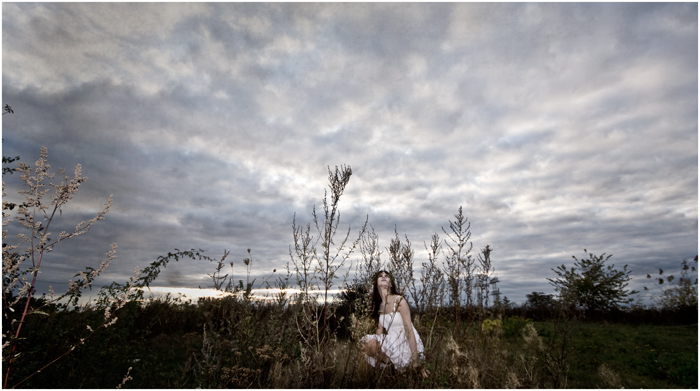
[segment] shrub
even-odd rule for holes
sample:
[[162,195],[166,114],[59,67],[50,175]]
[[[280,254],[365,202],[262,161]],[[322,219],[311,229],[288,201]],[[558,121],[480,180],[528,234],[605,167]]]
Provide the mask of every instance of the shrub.
[[511,316],[503,319],[503,330],[504,336],[509,337],[520,335],[522,331],[526,325],[531,324],[531,321],[527,319],[520,316]]
[[[663,309],[678,310],[693,309],[697,310],[698,306],[698,287],[697,270],[695,266],[689,266],[687,260],[681,261],[681,272],[680,276],[677,280],[674,275],[669,275],[662,277],[664,271],[659,268],[659,277],[653,278],[649,273],[647,276],[662,293],[654,298],[660,305]],[[693,259],[697,266],[698,260],[698,255]],[[696,273],[694,281],[691,273]],[[645,285],[644,290],[649,290]]]
[[619,308],[620,304],[633,302],[629,296],[639,292],[626,290],[631,272],[626,264],[621,271],[616,270],[614,264],[604,265],[612,255],[605,257],[605,253],[599,256],[588,253],[584,248],[584,252],[590,257],[578,259],[574,256],[575,264],[569,269],[563,264],[556,269],[552,269],[559,277],[555,279],[548,279],[558,293],[563,303],[575,307],[583,307],[586,311],[607,310]]

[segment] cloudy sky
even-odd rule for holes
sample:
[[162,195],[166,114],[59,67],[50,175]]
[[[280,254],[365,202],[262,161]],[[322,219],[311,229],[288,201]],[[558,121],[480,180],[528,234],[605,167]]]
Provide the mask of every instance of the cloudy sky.
[[[230,249],[235,273],[241,276],[247,247],[253,251],[253,275],[268,275],[288,262],[294,213],[299,223],[310,223],[313,204],[321,206],[330,166],[349,164],[354,172],[341,202],[341,225],[355,236],[367,215],[386,249],[395,229],[412,240],[417,266],[428,259],[423,244],[448,224],[461,205],[470,221],[474,251],[490,244],[501,291],[517,303],[533,290],[554,293],[546,278],[555,276],[551,269],[588,252],[614,254],[610,262],[633,270],[631,287],[642,290],[647,272],[678,271],[681,259],[693,259],[698,250],[698,3],[431,4],[105,3],[2,3],[2,101],[16,112],[2,117],[2,154],[34,163],[42,145],[48,148],[51,165],[71,171],[80,162],[88,180],[57,222],[56,233],[94,215],[112,193],[115,202],[107,217],[86,235],[64,242],[45,260],[38,290],[63,290],[75,272],[102,262],[111,242],[118,243],[118,257],[96,285],[126,280],[134,270],[175,249],[203,248],[213,258]],[[210,286],[213,263],[185,261],[168,265],[154,285],[176,290]],[[18,201],[19,175],[5,175],[7,199]]]

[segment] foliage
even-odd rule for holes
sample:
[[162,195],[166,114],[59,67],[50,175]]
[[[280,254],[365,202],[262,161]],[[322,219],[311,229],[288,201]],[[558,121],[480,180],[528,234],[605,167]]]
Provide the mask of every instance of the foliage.
[[[306,227],[296,225],[296,214],[292,226],[294,249],[290,246],[291,267],[287,263],[287,273],[290,278],[293,269],[299,291],[293,298],[299,305],[294,317],[300,341],[300,353],[303,357],[304,373],[309,373],[307,387],[320,378],[322,386],[326,386],[330,375],[325,370],[315,374],[308,372],[320,360],[320,367],[325,368],[329,353],[334,342],[337,330],[343,318],[336,317],[337,305],[333,305],[333,298],[328,294],[340,279],[340,286],[346,285],[351,267],[351,264],[343,275],[343,270],[351,255],[366,232],[367,221],[362,227],[356,240],[348,244],[350,226],[343,238],[336,238],[340,221],[339,202],[352,174],[351,166],[336,166],[334,172],[328,166],[328,176],[330,192],[330,203],[328,197],[328,191],[324,189],[323,208],[323,215],[319,216],[314,205],[312,214],[317,236],[312,235],[310,222]],[[321,244],[321,251],[317,250],[317,244]]]
[[367,334],[373,333],[376,329],[371,318],[372,308],[373,277],[382,269],[381,253],[378,236],[370,224],[370,229],[361,232],[359,246],[361,257],[355,264],[355,273],[351,282],[345,282],[340,294],[341,304],[337,313],[349,320],[349,327],[340,329],[337,337],[345,337],[350,336],[354,341],[358,341]]
[[532,308],[538,309],[543,308],[547,308],[553,306],[555,303],[554,295],[550,294],[546,294],[542,292],[533,292],[526,295],[527,301],[527,305]]
[[572,255],[576,263],[569,269],[563,264],[552,270],[557,274],[558,278],[548,279],[558,293],[563,303],[577,307],[581,307],[588,311],[617,309],[621,304],[632,302],[630,296],[639,292],[626,290],[631,271],[627,269],[628,265],[624,266],[622,270],[618,271],[613,264],[604,265],[612,255],[605,256],[605,254],[597,256],[584,250],[588,257],[579,259]]
[[[2,164],[8,164],[16,161],[19,160],[19,156],[14,157],[10,157],[2,156]],[[4,177],[5,174],[11,174],[19,170],[17,168],[3,167],[2,173]],[[15,113],[14,112],[11,107],[7,104],[5,104],[2,115]],[[13,206],[14,208],[14,203]]]
[[[695,309],[697,312],[698,304],[698,286],[697,271],[698,255],[694,259],[696,266],[690,266],[686,260],[681,261],[681,272],[680,276],[677,280],[674,275],[669,275],[662,277],[664,271],[659,268],[659,277],[653,278],[649,273],[647,276],[662,293],[655,298],[662,307],[673,310],[688,309]],[[691,273],[696,273],[694,282]],[[649,290],[645,285],[644,290]]]
[[356,272],[353,278],[354,282],[363,286],[369,291],[373,283],[372,278],[382,268],[381,253],[378,236],[370,224],[370,230],[364,230],[359,244],[360,251],[362,259],[356,262]]
[[444,301],[445,293],[445,277],[441,267],[438,263],[442,250],[442,246],[439,236],[436,232],[432,237],[430,247],[424,243],[428,256],[428,263],[422,263],[421,278],[420,276],[421,286],[419,300],[420,305],[417,305],[418,313],[423,313],[426,319],[425,324],[430,330],[424,343],[426,347],[432,347],[432,338],[437,322],[437,318]]
[[[13,157],[9,157],[3,156],[2,159],[2,164],[8,164],[19,160],[19,156]],[[3,175],[7,174],[11,174],[19,170],[18,168],[4,167],[2,173]],[[11,210],[14,206],[10,208]]]
[[[109,305],[113,300],[121,295],[126,295],[126,300],[131,301],[139,301],[144,299],[144,288],[149,289],[150,284],[160,275],[161,268],[165,268],[170,261],[177,261],[187,258],[195,260],[205,260],[211,262],[215,260],[204,254],[205,250],[200,249],[196,250],[194,249],[181,251],[176,248],[174,252],[169,252],[164,256],[158,256],[156,261],[152,262],[149,266],[140,271],[137,276],[135,281],[130,281],[123,283],[119,283],[114,281],[110,284],[101,288],[98,294],[98,298],[96,304],[98,308],[103,309]],[[223,262],[228,253],[226,251],[220,262]]]
[[477,268],[478,272],[475,277],[475,288],[477,289],[476,302],[477,306],[482,310],[481,317],[485,316],[489,305],[489,287],[492,283],[493,277],[495,270],[491,262],[491,253],[493,249],[488,244],[477,256],[478,263]]
[[425,308],[430,313],[443,304],[444,298],[444,290],[445,284],[444,273],[438,264],[439,256],[442,252],[442,247],[439,235],[436,233],[432,235],[430,247],[424,243],[428,256],[428,263],[422,263],[421,280],[422,291],[420,297],[420,301],[424,304],[420,307]]
[[490,331],[500,329],[504,328],[503,327],[503,322],[499,319],[485,319],[482,323],[482,330],[485,331]]
[[[50,229],[57,215],[61,215],[62,209],[76,194],[81,184],[88,179],[82,175],[81,165],[77,165],[72,179],[59,167],[64,179],[59,183],[54,182],[55,173],[51,171],[48,162],[48,150],[43,146],[34,169],[20,161],[18,170],[26,189],[18,191],[25,199],[16,212],[16,219],[4,211],[14,209],[3,199],[3,228],[16,220],[26,231],[17,235],[19,243],[11,245],[5,241],[8,231],[3,229],[3,307],[11,311],[4,311],[5,318],[9,323],[9,328],[3,330],[3,359],[6,371],[3,385],[7,388],[13,364],[22,352],[18,346],[23,325],[35,316],[49,316],[44,307],[62,308],[66,309],[69,304],[76,302],[85,288],[91,288],[93,282],[109,265],[116,256],[116,243],[112,244],[110,251],[106,253],[107,259],[97,268],[87,267],[85,272],[80,271],[73,277],[78,277],[77,281],[68,280],[68,292],[58,297],[54,295],[53,288],[49,286],[49,297],[38,301],[33,299],[36,284],[45,256],[60,242],[85,234],[98,221],[103,220],[112,203],[111,194],[103,210],[90,220],[80,222],[71,233],[63,231],[52,239]],[[117,320],[108,310],[104,315],[104,322],[98,327],[108,327]],[[76,346],[76,342],[72,342],[72,347],[46,365],[49,365],[71,352]],[[50,201],[46,202],[45,197],[52,190]],[[6,104],[5,111],[11,113],[11,109]],[[19,319],[9,314],[19,314]],[[3,183],[3,198],[6,196]],[[118,308],[124,301],[116,303]],[[85,343],[83,337],[78,344]]]
[[391,269],[396,282],[398,293],[405,297],[412,299],[414,305],[420,309],[420,300],[418,290],[415,284],[415,280],[413,276],[413,268],[414,252],[411,247],[411,242],[405,234],[405,243],[402,243],[395,225],[395,237],[390,242],[387,252],[389,256],[389,268]]
[[462,305],[461,298],[462,290],[466,291],[466,304],[469,309],[472,303],[472,274],[474,270],[474,261],[469,253],[473,246],[469,240],[471,236],[470,227],[467,217],[463,215],[461,206],[460,206],[454,222],[448,220],[452,234],[441,228],[451,242],[445,241],[447,248],[444,271],[447,281],[450,303],[454,307],[455,315],[455,331],[459,330],[459,311]]
[[530,319],[515,315],[517,316],[508,316],[503,319],[503,328],[504,336],[509,337],[519,336],[526,325],[532,322]]

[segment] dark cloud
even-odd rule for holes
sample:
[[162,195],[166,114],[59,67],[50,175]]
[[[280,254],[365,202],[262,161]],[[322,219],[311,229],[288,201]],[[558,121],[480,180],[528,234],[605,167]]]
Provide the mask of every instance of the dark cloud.
[[[244,277],[240,262],[252,248],[256,275],[265,276],[288,261],[292,218],[300,224],[310,223],[313,205],[321,211],[328,166],[351,164],[354,173],[341,202],[342,225],[354,235],[368,216],[385,248],[396,230],[414,243],[417,264],[426,259],[422,243],[447,226],[461,204],[472,225],[474,252],[490,243],[502,293],[519,302],[531,291],[552,292],[546,280],[552,268],[588,251],[613,253],[616,265],[629,263],[636,276],[633,285],[659,266],[670,270],[697,254],[697,4],[485,3],[445,4],[229,4],[7,3],[3,5],[3,103],[11,104],[16,114],[3,116],[3,154],[32,163],[42,145],[48,146],[52,166],[72,170],[79,162],[89,179],[55,226],[61,230],[93,216],[111,193],[116,201],[106,219],[84,236],[65,243],[51,255],[41,289],[52,283],[57,290],[79,269],[98,263],[113,241],[119,243],[118,256],[101,281],[121,281],[172,249],[204,248],[215,259],[230,249],[236,277]],[[214,265],[184,261],[168,266],[160,284],[175,287],[207,286]],[[15,199],[20,179],[17,174],[4,177],[8,199]]]

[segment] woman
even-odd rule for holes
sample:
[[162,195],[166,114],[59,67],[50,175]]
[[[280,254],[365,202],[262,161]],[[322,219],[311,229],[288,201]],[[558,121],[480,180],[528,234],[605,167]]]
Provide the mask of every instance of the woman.
[[366,335],[362,340],[368,362],[375,367],[378,358],[382,366],[390,362],[399,370],[411,365],[417,368],[424,359],[424,348],[421,340],[411,321],[410,309],[405,299],[399,295],[392,275],[386,271],[380,271],[375,276],[373,294],[373,317],[376,321],[377,327],[376,335]]

